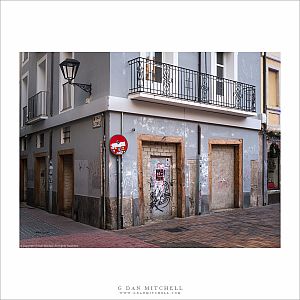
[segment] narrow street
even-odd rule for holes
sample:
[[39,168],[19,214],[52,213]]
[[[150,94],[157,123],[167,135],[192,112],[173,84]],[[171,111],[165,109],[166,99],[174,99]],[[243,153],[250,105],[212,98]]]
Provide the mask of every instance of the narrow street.
[[175,248],[238,248],[242,247],[251,248],[260,248],[280,247],[280,204],[269,205],[269,206],[221,211],[206,215],[189,217],[184,219],[176,218],[171,220],[152,223],[137,227],[133,227],[116,231],[108,231],[92,227],[55,214],[51,214],[39,209],[24,205],[20,208],[20,247],[78,247],[87,248],[91,247],[100,248],[119,248],[123,247],[146,248],[154,247]]

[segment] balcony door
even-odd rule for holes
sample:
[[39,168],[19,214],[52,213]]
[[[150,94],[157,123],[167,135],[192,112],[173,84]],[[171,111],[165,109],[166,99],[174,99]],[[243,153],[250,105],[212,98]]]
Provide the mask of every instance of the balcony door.
[[217,77],[212,85],[213,87],[211,91],[211,99],[213,99],[213,104],[220,106],[224,106],[232,108],[239,108],[240,102],[236,100],[239,99],[241,92],[241,87],[237,83],[237,52],[212,52],[211,57],[211,74]]
[[36,116],[46,115],[46,102],[47,82],[47,55],[46,55],[40,59],[37,63],[37,79],[36,94],[38,95],[34,104],[34,111]]
[[162,95],[167,96],[174,96],[177,90],[176,85],[177,80],[176,75],[177,70],[176,67],[178,63],[178,54],[174,52],[144,52],[140,55],[146,59],[144,66],[144,76],[145,80],[144,83],[144,87],[145,91],[154,94]]

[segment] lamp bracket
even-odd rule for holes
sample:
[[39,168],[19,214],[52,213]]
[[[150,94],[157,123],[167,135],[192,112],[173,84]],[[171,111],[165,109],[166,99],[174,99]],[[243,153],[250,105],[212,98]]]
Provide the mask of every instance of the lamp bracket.
[[91,84],[87,84],[77,83],[74,82],[70,84],[77,86],[86,92],[90,94],[88,95],[91,96],[91,92],[92,88],[91,89]]

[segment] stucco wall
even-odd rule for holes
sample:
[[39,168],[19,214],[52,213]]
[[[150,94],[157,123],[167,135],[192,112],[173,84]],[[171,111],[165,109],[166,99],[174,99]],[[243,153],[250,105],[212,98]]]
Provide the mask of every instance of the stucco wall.
[[[124,114],[124,120],[123,135],[127,138],[129,145],[128,151],[123,156],[123,197],[139,198],[138,190],[137,155],[137,147],[136,143],[138,134],[147,134],[163,136],[179,136],[185,138],[185,161],[186,175],[188,172],[188,160],[197,160],[197,130],[198,123],[194,122],[180,121],[152,117]],[[201,152],[202,164],[200,182],[201,180],[201,190],[203,195],[208,195],[208,139],[243,139],[243,189],[244,193],[250,193],[251,183],[251,160],[258,160],[259,151],[258,138],[258,131],[213,125],[200,123],[202,132],[201,139]],[[116,157],[109,153],[109,170],[110,174],[109,179],[109,193],[110,197],[116,197]],[[120,126],[121,114],[112,112],[110,115],[110,135],[120,134]],[[187,177],[186,178],[186,188],[188,186]]]

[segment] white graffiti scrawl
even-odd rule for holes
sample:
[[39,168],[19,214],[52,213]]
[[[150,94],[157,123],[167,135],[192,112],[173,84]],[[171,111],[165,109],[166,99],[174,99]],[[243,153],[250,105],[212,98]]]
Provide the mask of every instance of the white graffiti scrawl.
[[168,215],[170,212],[171,195],[170,184],[171,180],[170,175],[170,158],[160,157],[162,158],[152,158],[151,161],[150,189],[150,212],[154,215]]

